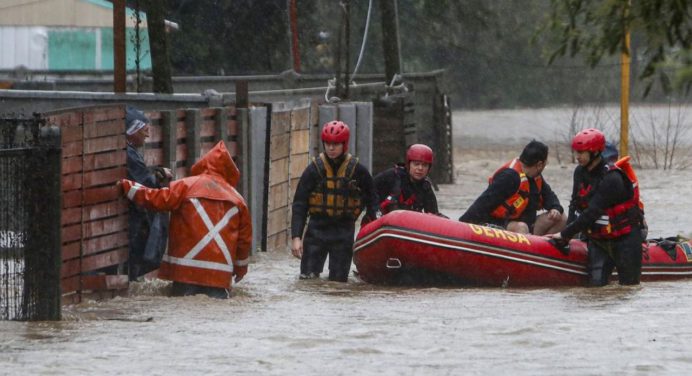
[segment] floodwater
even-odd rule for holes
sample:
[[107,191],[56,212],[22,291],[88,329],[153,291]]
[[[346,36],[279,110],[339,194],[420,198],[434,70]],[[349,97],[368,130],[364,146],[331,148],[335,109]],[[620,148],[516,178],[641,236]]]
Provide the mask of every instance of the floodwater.
[[[223,301],[202,297],[166,298],[168,283],[156,280],[133,284],[128,297],[64,307],[62,322],[0,322],[0,375],[119,375],[123,374],[152,375],[242,374],[255,375],[502,375],[688,375],[692,367],[692,328],[689,317],[692,310],[692,281],[654,282],[633,287],[571,288],[518,289],[508,288],[414,288],[373,286],[352,277],[348,284],[297,280],[299,261],[285,252],[256,254],[247,276],[234,290],[232,299]],[[668,171],[647,169],[639,171],[652,236],[689,235],[692,230],[690,170]],[[445,213],[456,218],[484,187],[486,179],[508,153],[516,153],[516,143],[509,139],[506,147],[491,154],[481,151],[477,138],[473,148],[457,141],[457,184],[441,186],[437,196]],[[544,174],[566,206],[569,193],[572,163],[552,161]],[[484,121],[492,112],[455,113],[455,138],[476,137]],[[514,114],[521,119],[531,113],[520,109]],[[512,110],[502,115],[512,123]]]

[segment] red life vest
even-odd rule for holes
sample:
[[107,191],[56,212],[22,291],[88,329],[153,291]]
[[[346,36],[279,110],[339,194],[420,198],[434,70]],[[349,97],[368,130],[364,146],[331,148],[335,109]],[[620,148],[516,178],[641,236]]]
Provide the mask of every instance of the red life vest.
[[[607,173],[616,172],[620,174],[626,183],[631,184],[633,196],[625,201],[605,209],[605,213],[593,223],[588,232],[589,237],[597,239],[614,239],[629,234],[632,230],[633,225],[641,224],[642,218],[642,212],[640,207],[640,203],[638,182],[631,179],[626,172],[618,167],[617,163],[606,165]],[[587,186],[582,185],[577,193],[579,201],[578,208],[586,209],[591,196],[596,188],[588,184]]]
[[[529,177],[523,172],[522,165],[517,157],[501,166],[489,179],[489,183],[492,183],[496,175],[503,170],[509,168],[513,169],[519,174],[520,182],[517,192],[512,195],[504,202],[491,212],[492,218],[505,219],[514,219],[519,218],[529,203],[530,186]],[[543,182],[541,174],[534,178],[538,191],[540,197]],[[539,203],[539,208],[543,207],[542,197]]]
[[[396,177],[394,184],[391,188],[390,193],[380,204],[380,209],[383,215],[395,210],[407,210],[421,212],[425,212],[425,201],[426,197],[418,197],[415,192],[408,192],[411,194],[407,197],[404,196],[404,190],[402,190],[402,180],[409,179],[409,175],[404,166],[395,165],[394,169]],[[421,183],[425,191],[432,191],[431,182],[429,178],[425,177]]]

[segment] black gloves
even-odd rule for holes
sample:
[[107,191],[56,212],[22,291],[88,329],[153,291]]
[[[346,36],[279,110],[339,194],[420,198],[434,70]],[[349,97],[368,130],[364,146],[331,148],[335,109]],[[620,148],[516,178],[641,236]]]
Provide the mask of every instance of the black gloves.
[[568,255],[570,251],[569,244],[569,239],[559,238],[552,238],[547,241],[563,254]]

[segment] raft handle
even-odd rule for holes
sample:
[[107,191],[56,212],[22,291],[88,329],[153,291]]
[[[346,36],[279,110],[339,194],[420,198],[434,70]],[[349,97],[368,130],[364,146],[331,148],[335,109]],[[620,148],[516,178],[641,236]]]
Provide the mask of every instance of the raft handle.
[[401,268],[402,264],[400,260],[397,258],[389,258],[386,263],[386,267],[389,269],[397,269]]

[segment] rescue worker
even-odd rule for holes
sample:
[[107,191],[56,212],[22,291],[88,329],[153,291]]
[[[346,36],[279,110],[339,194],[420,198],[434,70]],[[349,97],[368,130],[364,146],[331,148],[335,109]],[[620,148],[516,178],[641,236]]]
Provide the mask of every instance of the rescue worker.
[[[487,188],[458,220],[463,222],[501,227],[514,232],[542,235],[559,231],[563,228],[566,222],[566,216],[558,198],[542,175],[548,161],[548,146],[541,142],[534,140],[525,146],[520,156],[504,164],[489,178],[489,184]],[[546,210],[538,216],[538,210]]]
[[643,213],[639,206],[639,190],[637,184],[629,178],[627,174],[615,164],[604,159],[602,153],[605,148],[605,138],[602,132],[591,127],[580,132],[573,138],[572,145],[579,165],[575,168],[573,190],[570,206],[582,212],[560,232],[548,235],[556,244],[558,248],[565,247],[573,236],[580,232],[586,235],[588,247],[588,261],[589,283],[593,286],[602,286],[608,283],[609,277],[615,267],[618,271],[619,283],[625,285],[639,284],[641,271],[642,255],[642,239],[641,227],[643,220]]
[[[129,245],[128,268],[129,280],[133,281],[145,274],[159,267],[161,257],[165,251],[168,234],[169,219],[167,213],[160,213],[149,211],[130,202],[128,216],[128,241]],[[127,105],[125,118],[127,147],[126,152],[127,178],[149,188],[160,188],[167,185],[173,176],[169,168],[151,168],[146,165],[141,149],[149,135],[150,121],[141,111]]]
[[383,215],[398,209],[429,213],[439,215],[436,197],[432,187],[432,183],[428,177],[433,161],[433,152],[431,148],[422,144],[413,144],[406,150],[406,164],[398,164],[392,168],[375,175],[374,180],[380,202],[380,209]]
[[[350,131],[346,123],[339,121],[332,121],[324,124],[321,134],[324,151],[309,164],[303,172],[296,189],[292,206],[292,255],[301,259],[300,279],[309,279],[318,278],[323,269],[327,256],[329,256],[329,281],[347,282],[353,255],[352,251],[356,221],[365,207],[366,211],[364,220],[374,220],[377,216],[377,197],[372,177],[368,170],[353,156],[348,152],[348,146]],[[307,220],[307,231],[303,234]]]
[[163,258],[158,277],[173,281],[172,295],[189,295],[203,293],[213,297],[226,298],[232,285],[232,277],[237,282],[243,278],[247,271],[252,236],[251,219],[245,200],[235,189],[240,174],[222,140],[191,167],[190,176],[171,182],[169,188],[152,189],[127,179],[120,182],[124,192],[131,201],[148,209],[171,212],[170,233],[168,252]]
[[[614,143],[606,141],[604,150],[601,154],[601,158],[605,161],[606,164],[613,164],[623,170],[623,171],[634,184],[634,188],[638,190],[638,180],[635,172],[630,163],[629,164],[630,157],[626,156],[621,159],[619,157],[619,153]],[[581,213],[583,207],[578,207],[576,201],[572,200],[569,207],[567,224],[573,222]],[[644,216],[641,226],[642,239],[646,239],[648,235],[648,227]],[[639,197],[639,206],[643,215],[644,211],[644,204]],[[574,237],[584,238],[583,234],[580,232]],[[639,196],[638,191],[637,194]]]

